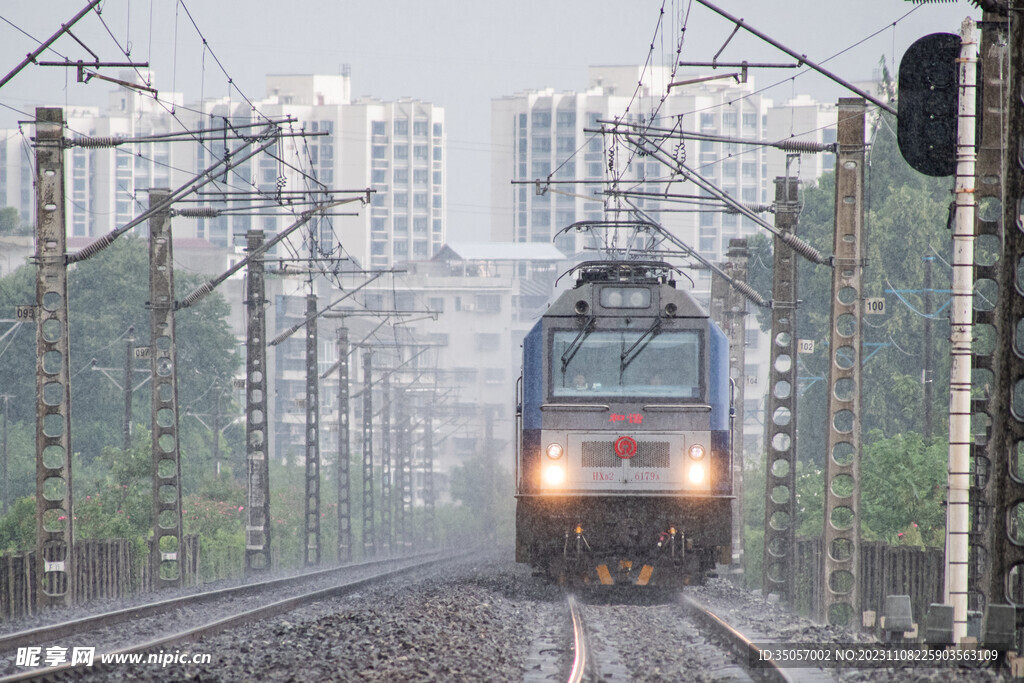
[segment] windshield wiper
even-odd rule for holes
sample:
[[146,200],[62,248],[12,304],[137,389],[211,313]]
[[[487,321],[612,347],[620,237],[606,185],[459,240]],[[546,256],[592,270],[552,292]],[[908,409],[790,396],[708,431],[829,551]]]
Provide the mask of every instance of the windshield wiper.
[[567,366],[581,346],[586,337],[592,332],[592,328],[596,320],[596,316],[591,315],[586,322],[576,337],[561,357],[561,368],[563,376]]
[[620,354],[620,375],[628,366],[643,350],[652,339],[660,333],[661,322],[661,318],[657,317],[650,327],[627,349]]

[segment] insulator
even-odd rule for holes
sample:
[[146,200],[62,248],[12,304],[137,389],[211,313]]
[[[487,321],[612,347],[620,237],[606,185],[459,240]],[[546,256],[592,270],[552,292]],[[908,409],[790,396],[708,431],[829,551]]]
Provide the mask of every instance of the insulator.
[[180,217],[199,218],[214,218],[219,215],[219,211],[212,207],[194,207],[190,208],[184,208],[175,210],[175,215]]
[[731,284],[744,296],[753,303],[764,308],[770,308],[769,303],[755,289],[745,282],[737,280],[733,280]]
[[780,239],[792,249],[812,262],[820,264],[828,264],[830,260],[823,257],[819,251],[799,238],[787,232],[780,234]]
[[107,234],[88,245],[76,253],[68,255],[68,263],[75,263],[86,259],[98,253],[110,245],[114,239],[109,232]]
[[827,143],[820,143],[815,141],[792,139],[785,139],[777,142],[772,146],[785,151],[809,153],[818,153],[828,151],[834,150],[834,145]]
[[212,291],[214,287],[210,281],[202,285],[191,293],[180,303],[179,308],[186,308],[194,304]]
[[[774,205],[772,204],[751,203],[745,202],[740,202],[741,206],[753,213],[766,213],[774,211]],[[741,212],[733,207],[730,206],[726,208],[726,213],[731,214],[737,214]]]
[[118,136],[109,136],[107,137],[81,137],[75,138],[71,141],[71,145],[86,148],[102,148],[118,146],[125,143],[124,139]]

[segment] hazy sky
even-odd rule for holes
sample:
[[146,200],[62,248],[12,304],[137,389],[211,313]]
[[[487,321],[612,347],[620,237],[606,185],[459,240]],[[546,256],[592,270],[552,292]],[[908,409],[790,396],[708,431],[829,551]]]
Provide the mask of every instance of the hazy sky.
[[[448,225],[450,239],[486,239],[488,228],[490,99],[529,89],[583,90],[590,65],[644,63],[654,42],[654,64],[669,65],[685,18],[683,60],[709,61],[732,31],[732,24],[693,0],[520,0],[512,1],[314,0],[105,0],[101,6],[106,28],[94,15],[83,18],[72,32],[104,61],[125,61],[120,47],[130,44],[131,59],[151,62],[158,90],[183,92],[186,104],[210,96],[263,98],[266,73],[337,73],[343,64],[351,65],[353,95],[394,99],[406,95],[444,106],[448,130]],[[964,17],[981,15],[968,1],[919,5],[903,0],[715,0],[714,4],[819,63],[877,32],[881,33],[825,64],[847,80],[869,80],[883,56],[892,68],[908,45],[920,36],[939,31],[956,33]],[[76,83],[74,70],[30,65],[0,90],[0,127],[13,127],[39,104],[104,104],[112,86],[102,82]],[[0,72],[5,74],[88,3],[83,0],[3,0],[0,8]],[[804,91],[828,102],[845,94],[820,76],[809,73],[772,89],[767,95],[779,102]],[[719,59],[782,62],[791,59],[743,31],[734,38]],[[41,60],[91,58],[72,38],[64,35]],[[759,87],[790,77],[793,70],[754,73]],[[237,90],[229,88],[225,71]],[[116,77],[116,68],[102,73]]]

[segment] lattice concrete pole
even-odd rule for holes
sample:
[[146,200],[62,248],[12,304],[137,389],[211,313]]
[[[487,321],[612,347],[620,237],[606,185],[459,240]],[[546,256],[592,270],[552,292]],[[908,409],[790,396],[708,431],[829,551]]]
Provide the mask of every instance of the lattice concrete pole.
[[373,437],[373,419],[372,383],[373,353],[370,348],[365,348],[363,355],[363,409],[362,442],[363,483],[362,498],[362,516],[363,550],[364,557],[369,557],[377,554],[374,513]]
[[414,494],[413,453],[413,442],[412,421],[413,413],[408,395],[403,395],[401,399],[403,407],[403,420],[401,426],[401,433],[403,444],[401,452],[402,462],[402,500],[403,514],[405,518],[405,528],[403,534],[403,541],[406,553],[411,552],[413,545],[413,514],[415,498]]
[[305,566],[314,566],[320,563],[321,550],[320,537],[320,459],[319,436],[319,394],[317,304],[317,298],[314,293],[307,297],[306,317],[308,321],[306,325],[306,426],[305,463]]
[[[777,593],[784,602],[792,602],[794,596],[796,505],[796,467],[797,463],[796,432],[797,335],[796,326],[797,286],[797,254],[782,242],[782,238],[774,237],[772,316],[769,377],[765,416],[766,452],[765,528],[762,570],[762,586],[765,594]],[[795,235],[800,206],[798,199],[799,182],[793,178],[775,178],[775,225],[781,233]]]
[[39,607],[68,606],[73,603],[74,556],[71,550],[74,537],[73,528],[70,411],[69,343],[67,287],[64,172],[63,153],[63,114],[60,108],[37,108],[36,114],[36,275],[36,557],[44,560],[36,562],[35,581],[37,599]]
[[859,98],[840,98],[838,109],[834,252],[829,349],[831,356],[829,372],[827,463],[825,484],[823,617],[831,624],[852,625],[860,616],[860,598],[857,581],[859,556],[859,471],[861,450],[860,413],[862,346],[862,278],[865,136],[865,101]]
[[[1005,23],[997,21],[999,17],[989,12],[984,12],[980,51],[982,86],[978,109],[980,137],[977,152],[975,194],[975,238],[989,253],[988,258],[975,258],[975,278],[980,281],[998,282],[1002,260],[1003,230],[1001,205],[1003,188],[1002,167],[1007,104],[1003,80],[1007,71],[1007,34]],[[968,610],[984,610],[991,573],[990,555],[992,526],[991,473],[991,423],[996,407],[993,403],[995,310],[972,307],[974,334],[977,340],[972,349],[972,374],[975,387],[971,400],[973,438],[971,448],[974,475],[969,494],[971,514],[970,523],[968,581]]]
[[[180,445],[178,423],[177,368],[172,239],[168,208],[153,215],[149,221],[151,355],[152,398],[151,407],[152,443],[153,521],[154,535],[151,556],[152,588],[180,587],[186,561],[182,525]],[[170,194],[170,189],[151,189],[149,200],[151,209],[166,202]]]
[[391,423],[392,401],[389,372],[383,372],[382,376],[381,438],[381,524],[384,551],[388,554],[393,553],[394,539],[392,521],[392,515],[394,504],[392,493],[392,438]]
[[394,423],[395,437],[395,460],[396,464],[395,481],[395,530],[396,545],[400,554],[407,552],[408,531],[406,503],[407,499],[406,474],[406,464],[408,441],[406,410],[406,404],[400,391],[396,388],[394,399],[395,419]]
[[245,569],[246,575],[269,571],[271,567],[271,538],[268,435],[268,386],[267,369],[264,264],[263,257],[258,253],[264,242],[264,231],[252,230],[247,233],[247,247],[250,259],[247,266],[246,299],[246,442],[247,464],[247,512]]
[[[732,383],[733,412],[731,427],[731,443],[733,468],[732,543],[732,564],[741,566],[743,557],[743,496],[744,436],[743,432],[745,387],[746,298],[724,279],[713,273],[711,285],[711,314],[728,337],[730,348],[730,376]],[[735,280],[746,283],[748,253],[745,239],[732,239],[726,254],[729,261],[721,266]]]
[[[1024,329],[1024,276],[1020,273],[1024,262],[1024,222],[1021,217],[1024,204],[1024,147],[1024,80],[1021,69],[1024,52],[1024,18],[1019,11],[1010,11],[1009,51],[1012,56],[1004,85],[1008,92],[1006,155],[1003,168],[1004,193],[1003,222],[1005,229],[1003,267],[999,269],[998,298],[996,303],[995,396],[991,439],[992,480],[989,486],[993,501],[991,548],[991,576],[988,588],[988,604],[1024,603],[1024,496]],[[1019,630],[1024,610],[1017,609]]]
[[433,445],[433,424],[431,406],[427,406],[424,421],[423,470],[424,530],[423,538],[425,546],[432,549],[436,541],[436,527],[433,472],[434,468]]
[[339,381],[338,396],[338,443],[337,464],[338,536],[337,555],[339,563],[352,560],[350,480],[350,431],[349,352],[348,329],[343,326],[338,328],[337,348]]
[[974,236],[975,129],[977,45],[974,23],[970,18],[964,20],[961,31],[962,48],[959,61],[957,158],[954,198],[952,301],[950,313],[951,342],[949,450],[946,518],[944,603],[952,604],[954,613],[954,641],[958,642],[967,635],[967,599],[971,418],[970,398],[972,381],[971,373]]

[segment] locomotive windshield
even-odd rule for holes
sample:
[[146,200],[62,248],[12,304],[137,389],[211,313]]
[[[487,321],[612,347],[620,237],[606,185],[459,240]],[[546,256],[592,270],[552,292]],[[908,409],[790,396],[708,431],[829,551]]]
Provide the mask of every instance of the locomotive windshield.
[[555,331],[551,356],[552,396],[563,398],[611,397],[654,397],[681,399],[702,398],[701,371],[702,366],[701,337],[698,331],[663,331],[651,330],[588,331],[581,335],[580,331]]

